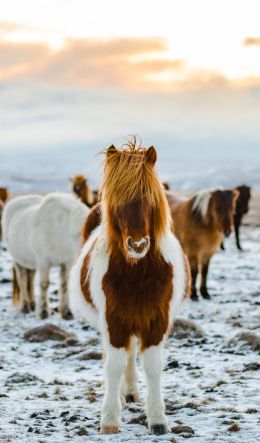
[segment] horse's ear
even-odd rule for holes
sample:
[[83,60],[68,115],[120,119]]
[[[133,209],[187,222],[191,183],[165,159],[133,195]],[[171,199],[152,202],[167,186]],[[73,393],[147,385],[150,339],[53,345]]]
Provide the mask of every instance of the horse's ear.
[[107,149],[107,156],[109,156],[116,153],[117,151],[116,147],[113,145],[112,145],[108,148]]
[[148,148],[145,154],[146,161],[152,164],[153,166],[156,163],[157,159],[157,154],[155,148],[152,146]]

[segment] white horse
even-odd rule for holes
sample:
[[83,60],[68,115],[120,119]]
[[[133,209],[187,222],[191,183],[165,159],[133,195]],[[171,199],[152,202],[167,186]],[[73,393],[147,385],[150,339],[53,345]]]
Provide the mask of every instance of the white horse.
[[20,299],[20,309],[26,312],[34,309],[34,302],[33,281],[35,270],[39,270],[40,278],[40,293],[36,300],[36,313],[41,318],[46,318],[50,313],[47,294],[49,283],[49,271],[52,266],[60,266],[60,292],[59,309],[62,317],[67,318],[71,315],[68,306],[67,284],[69,272],[76,254],[80,250],[81,238],[81,231],[84,220],[89,212],[88,208],[72,195],[63,193],[52,193],[44,197],[37,195],[20,196],[13,199],[5,205],[2,218],[3,237],[14,264],[14,296],[17,291]]

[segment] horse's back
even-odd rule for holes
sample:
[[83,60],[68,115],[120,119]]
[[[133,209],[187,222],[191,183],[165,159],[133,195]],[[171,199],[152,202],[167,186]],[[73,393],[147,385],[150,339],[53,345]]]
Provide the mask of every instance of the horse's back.
[[188,202],[188,198],[185,196],[181,195],[177,193],[174,193],[170,191],[165,191],[166,196],[171,212],[172,213],[173,213]]
[[2,221],[3,234],[3,238],[6,245],[15,262],[30,269],[35,269],[35,264],[34,255],[32,249],[32,234],[36,212],[38,207],[42,200],[42,197],[38,195],[29,195],[23,196],[15,197],[4,206]]
[[45,260],[52,265],[56,265],[73,260],[75,254],[80,247],[81,239],[81,231],[83,223],[88,213],[88,208],[72,195],[64,193],[53,193],[46,196],[43,200],[37,212],[34,234],[34,240],[35,250],[40,248]]

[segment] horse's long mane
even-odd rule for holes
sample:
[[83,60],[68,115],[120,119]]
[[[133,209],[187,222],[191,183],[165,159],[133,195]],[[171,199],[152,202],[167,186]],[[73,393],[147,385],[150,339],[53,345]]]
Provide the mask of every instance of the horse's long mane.
[[208,212],[210,200],[213,192],[219,190],[223,190],[223,188],[219,187],[214,188],[201,190],[195,193],[192,197],[190,201],[190,212],[194,215],[196,219],[200,222],[206,219]]
[[158,236],[171,226],[171,219],[170,212],[163,187],[154,168],[154,164],[146,158],[146,153],[148,149],[141,146],[137,146],[135,137],[133,140],[119,148],[105,150],[106,156],[103,181],[101,188],[101,195],[102,201],[108,207],[113,209],[141,199],[146,199],[152,205],[153,209],[154,234]]

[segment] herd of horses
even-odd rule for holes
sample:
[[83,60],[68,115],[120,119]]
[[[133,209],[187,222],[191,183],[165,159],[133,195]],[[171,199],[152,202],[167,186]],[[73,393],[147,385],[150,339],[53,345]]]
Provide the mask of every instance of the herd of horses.
[[[138,348],[142,356],[147,385],[146,412],[150,431],[157,435],[166,433],[168,428],[161,388],[163,346],[183,301],[191,296],[192,300],[198,300],[196,285],[197,277],[200,272],[200,293],[203,298],[208,299],[207,278],[209,263],[212,256],[223,244],[223,237],[230,235],[234,226],[239,249],[239,227],[243,216],[248,210],[250,188],[243,186],[233,189],[217,189],[200,191],[189,197],[177,195],[171,192],[168,185],[160,182],[156,169],[157,154],[154,147],[145,148],[137,145],[135,139],[118,149],[113,145],[106,149],[102,184],[98,192],[91,191],[85,176],[77,176],[72,179],[72,193],[52,193],[46,196],[26,195],[3,200],[2,221],[3,239],[13,260],[13,299],[24,313],[35,309],[39,318],[47,318],[50,314],[48,299],[49,271],[52,266],[60,266],[59,310],[63,318],[73,317],[86,321],[102,334],[105,357],[105,389],[100,428],[102,433],[117,433],[120,425],[120,414],[123,398],[128,402],[139,401],[137,381],[136,359]],[[40,290],[34,294],[34,276],[36,269],[39,273]]]

